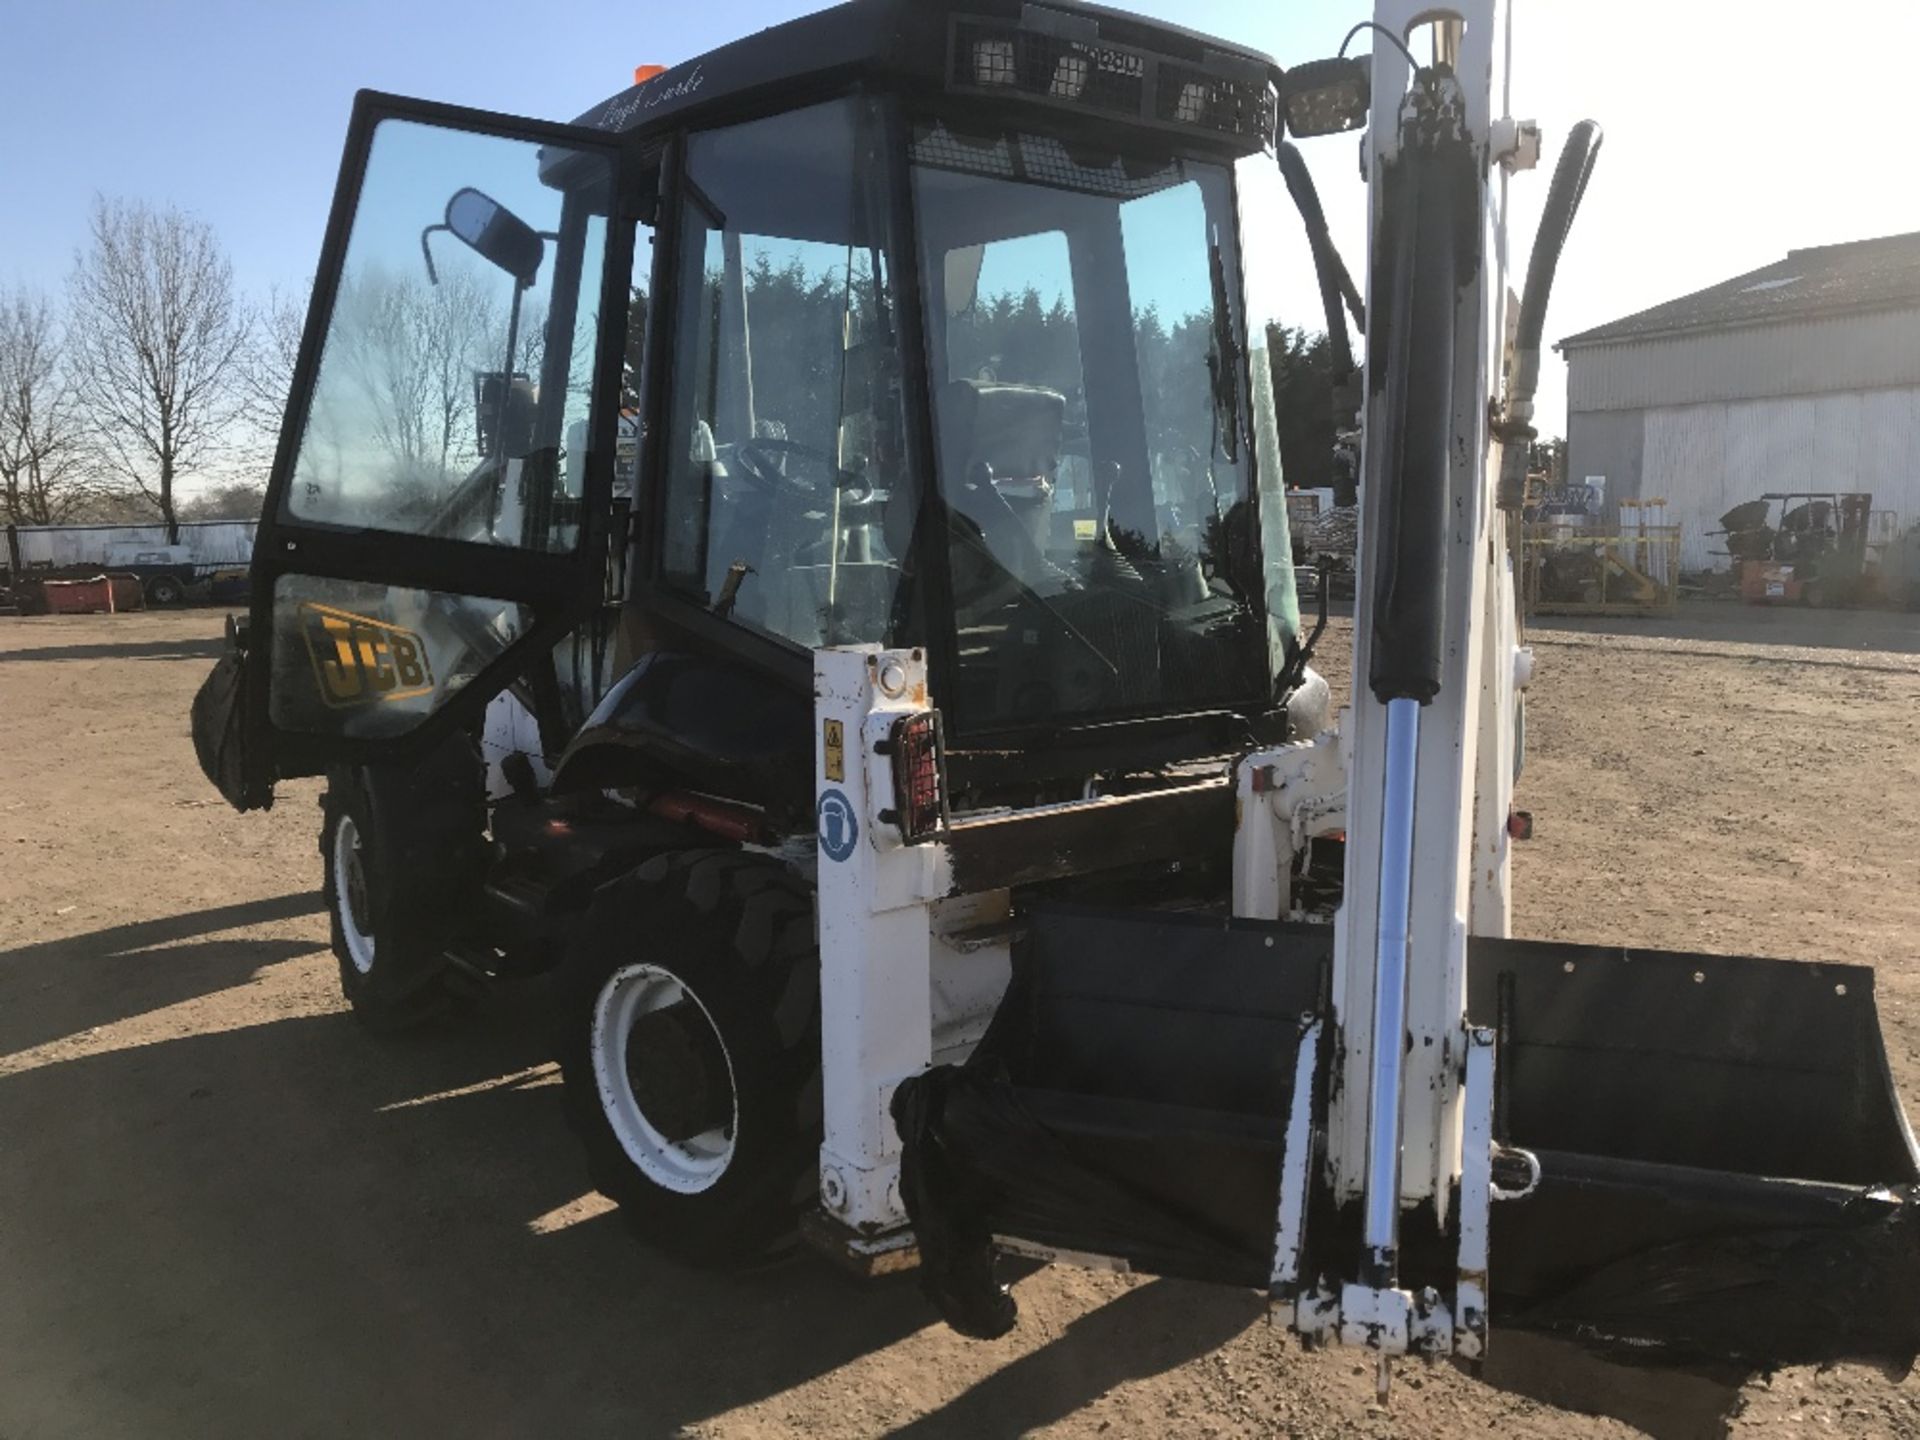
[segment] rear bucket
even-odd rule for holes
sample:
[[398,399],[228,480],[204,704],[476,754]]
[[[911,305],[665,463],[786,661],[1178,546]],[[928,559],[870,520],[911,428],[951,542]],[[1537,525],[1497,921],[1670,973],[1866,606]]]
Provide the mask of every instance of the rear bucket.
[[[1469,951],[1470,1020],[1499,1030],[1496,1135],[1539,1155],[1543,1178],[1531,1197],[1494,1206],[1491,1254],[1493,1355],[1504,1331],[1529,1330],[1627,1364],[1733,1378],[1783,1365],[1859,1359],[1901,1369],[1920,1351],[1920,1160],[1890,1079],[1868,968],[1477,938]],[[1266,1289],[1272,1270],[1281,1159],[1305,1017],[1327,1014],[1330,928],[1048,906],[1029,915],[1006,999],[980,1047],[963,1067],[940,1067],[900,1086],[894,1112],[905,1144],[902,1187],[922,1250],[924,1286],[958,1329],[988,1335],[1012,1324],[1012,1306],[986,1283],[995,1247],[1111,1258],[1139,1271]],[[1404,1283],[1451,1289],[1451,1246],[1408,1219]],[[1323,1198],[1308,1229],[1309,1273],[1350,1261],[1348,1218]],[[1328,1045],[1313,1083],[1324,1094]]]
[[1752,1370],[1854,1359],[1906,1366],[1920,1347],[1920,1158],[1892,1082],[1877,1017],[1871,968],[1482,938],[1471,948],[1469,1014],[1500,1032],[1495,1134],[1540,1156],[1542,1185],[1528,1201],[1494,1207],[1492,1241],[1497,1322],[1553,1333],[1640,1363],[1735,1364]]

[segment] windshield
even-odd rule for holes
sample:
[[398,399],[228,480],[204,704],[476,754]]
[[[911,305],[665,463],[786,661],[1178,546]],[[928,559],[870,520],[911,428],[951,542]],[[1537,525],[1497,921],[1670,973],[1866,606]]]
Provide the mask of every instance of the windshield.
[[959,730],[974,733],[1050,721],[1265,703],[1269,687],[1259,538],[1250,497],[1231,181],[1226,168],[1177,157],[1086,155],[1039,135],[969,133],[931,122],[917,128],[913,160],[928,316],[940,480],[952,520],[948,543],[958,636],[958,671],[944,703]]

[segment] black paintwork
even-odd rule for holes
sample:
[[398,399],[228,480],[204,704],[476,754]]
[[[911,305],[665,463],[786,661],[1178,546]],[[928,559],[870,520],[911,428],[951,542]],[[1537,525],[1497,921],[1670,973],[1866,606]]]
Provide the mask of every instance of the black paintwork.
[[763,805],[790,828],[811,829],[813,770],[810,697],[726,656],[662,651],[644,657],[608,693],[562,756],[552,782],[555,792],[630,784],[671,785]]
[[[1260,52],[1187,29],[1071,0],[854,0],[766,29],[679,64],[588,109],[575,123],[617,133],[650,132],[671,124],[710,123],[769,108],[784,109],[864,79],[893,82],[926,97],[948,88],[948,58],[952,21],[978,17],[1008,24],[1049,25],[1087,43],[1123,46],[1191,65],[1208,65],[1239,77],[1280,78],[1279,66]],[[1001,94],[995,100],[1000,109],[1022,97]],[[1102,116],[1098,124],[1110,128],[1113,117]],[[1075,112],[1061,106],[1052,112],[1067,115]]]

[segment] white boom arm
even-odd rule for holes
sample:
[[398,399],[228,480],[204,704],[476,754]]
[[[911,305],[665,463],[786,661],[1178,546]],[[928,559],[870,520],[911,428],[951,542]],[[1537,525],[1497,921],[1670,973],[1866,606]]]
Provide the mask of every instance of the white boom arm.
[[[1508,320],[1504,167],[1519,160],[1528,129],[1505,119],[1507,11],[1501,0],[1462,0],[1438,9],[1422,0],[1379,0],[1374,15],[1371,122],[1364,144],[1370,191],[1368,379],[1351,713],[1339,738],[1251,757],[1242,774],[1243,804],[1259,788],[1295,823],[1303,809],[1327,808],[1314,781],[1330,760],[1345,759],[1346,879],[1334,946],[1333,996],[1339,1036],[1326,1120],[1326,1178],[1337,1201],[1361,1206],[1363,1249],[1337,1284],[1315,1284],[1298,1270],[1305,1178],[1287,1167],[1275,1269],[1275,1300],[1303,1332],[1373,1348],[1385,1356],[1412,1351],[1478,1356],[1484,1347],[1487,1210],[1491,1200],[1492,1035],[1468,1029],[1465,958],[1469,933],[1505,934],[1508,926],[1508,816],[1517,751],[1516,696],[1529,662],[1516,645],[1515,597],[1502,514],[1495,506],[1501,449],[1491,430]],[[1375,653],[1393,620],[1376,592],[1383,570],[1391,576],[1396,525],[1412,523],[1392,470],[1418,463],[1404,371],[1387,387],[1374,374],[1408,343],[1416,308],[1451,306],[1451,385],[1443,411],[1424,416],[1428,436],[1445,424],[1444,505],[1436,532],[1413,539],[1439,553],[1437,685],[1416,697],[1377,672],[1398,662]],[[1396,239],[1414,222],[1388,191],[1409,148],[1462,143],[1471,151],[1479,250],[1444,272],[1411,260],[1395,294]],[[1397,1271],[1401,1214],[1422,1204],[1458,1233],[1458,1287],[1436,1305],[1398,1286]],[[1280,913],[1254,854],[1265,847],[1243,832],[1236,908],[1249,915]],[[1414,22],[1433,23],[1436,55],[1453,73],[1421,89],[1397,40],[1414,45]],[[1305,1109],[1286,1146],[1290,1157],[1307,1145]],[[1424,351],[1413,363],[1432,367],[1439,357]]]

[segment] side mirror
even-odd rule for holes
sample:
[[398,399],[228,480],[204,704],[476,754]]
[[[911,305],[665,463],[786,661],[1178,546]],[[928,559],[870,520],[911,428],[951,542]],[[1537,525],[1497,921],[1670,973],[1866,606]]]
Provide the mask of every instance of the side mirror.
[[544,243],[539,233],[505,207],[477,189],[468,186],[456,192],[448,201],[443,224],[423,232],[422,245],[427,254],[429,276],[434,278],[431,254],[427,249],[427,236],[434,229],[445,229],[499,269],[511,275],[522,289],[532,286],[544,257]]
[[1287,130],[1296,138],[1303,139],[1351,131],[1365,126],[1370,103],[1371,57],[1351,57],[1308,62],[1284,71],[1282,88]]

